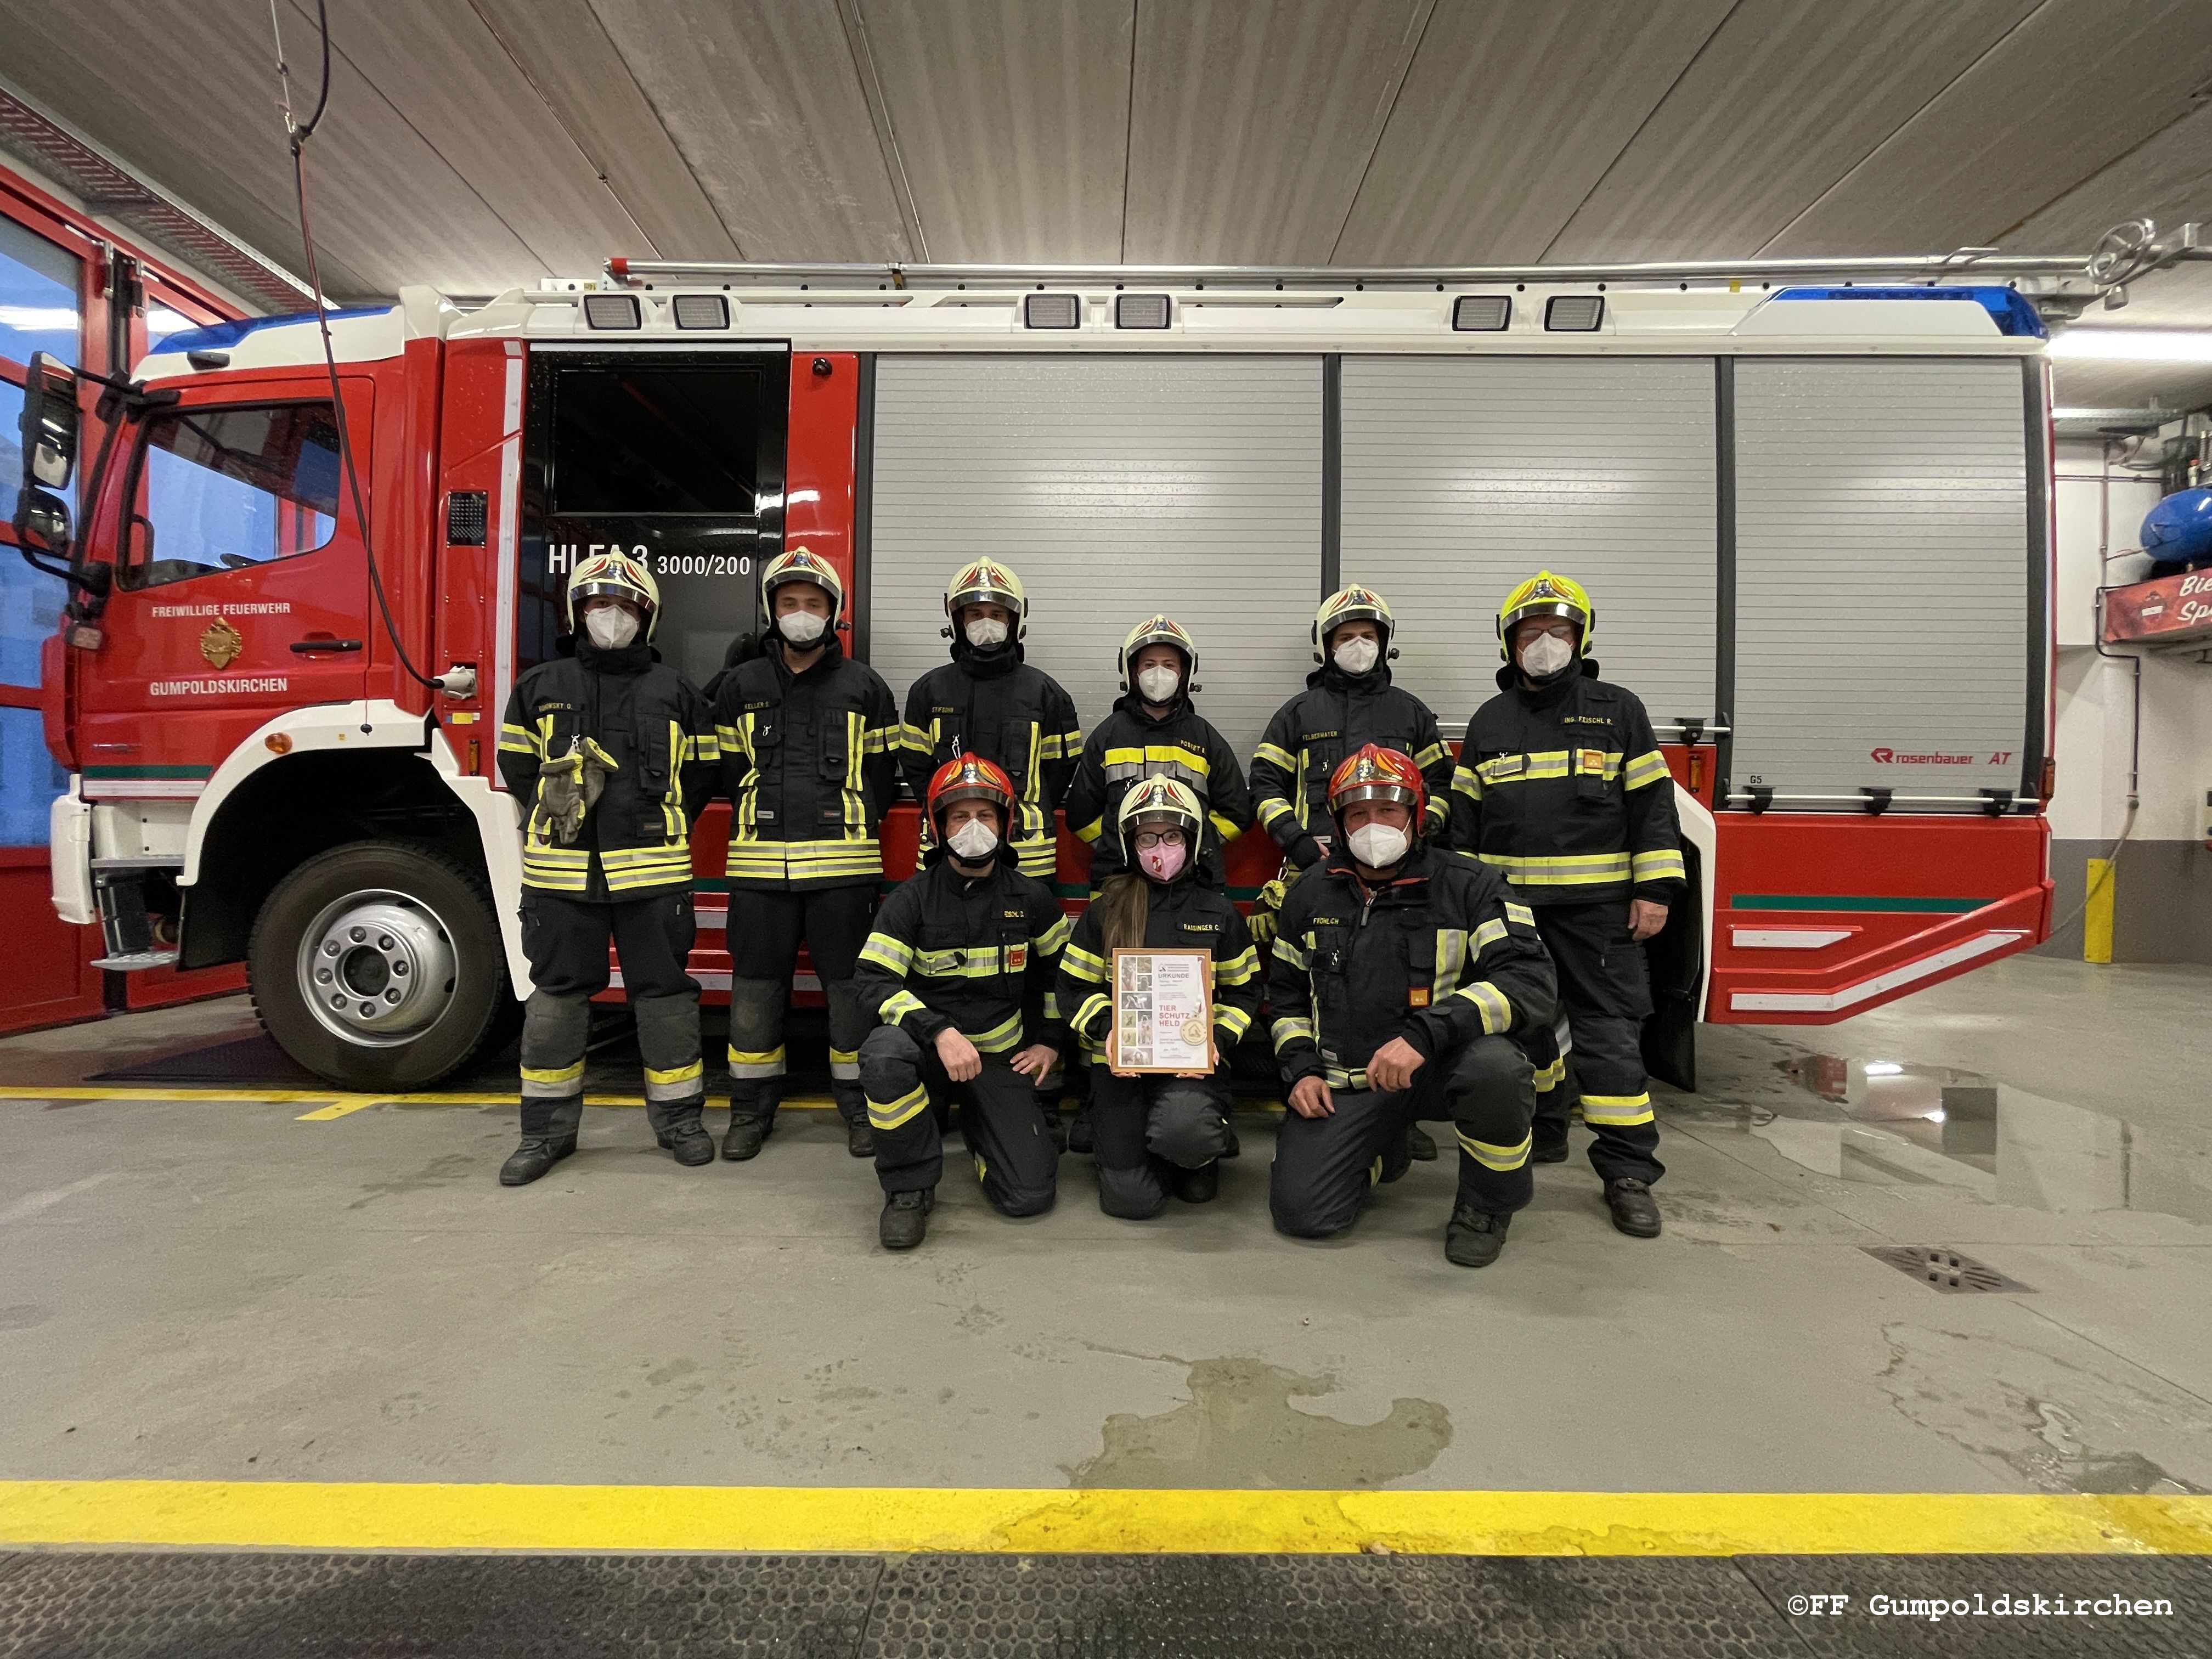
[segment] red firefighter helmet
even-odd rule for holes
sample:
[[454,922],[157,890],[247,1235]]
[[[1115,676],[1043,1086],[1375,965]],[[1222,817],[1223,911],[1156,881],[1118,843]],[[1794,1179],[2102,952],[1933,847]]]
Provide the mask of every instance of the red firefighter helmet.
[[1330,777],[1328,802],[1332,817],[1340,817],[1346,807],[1358,800],[1385,800],[1404,805],[1410,810],[1413,824],[1419,824],[1426,799],[1422,775],[1411,758],[1401,750],[1369,743],[1340,763]]
[[999,809],[1002,836],[1011,823],[1016,793],[1009,776],[996,764],[977,755],[959,755],[949,761],[935,773],[927,789],[927,805],[930,823],[941,839],[943,834],[942,814],[945,808],[960,800],[981,799],[992,802]]

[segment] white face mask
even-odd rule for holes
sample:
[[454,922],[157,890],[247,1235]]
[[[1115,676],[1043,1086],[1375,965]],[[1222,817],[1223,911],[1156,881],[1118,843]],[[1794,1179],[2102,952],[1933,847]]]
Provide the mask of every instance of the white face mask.
[[988,649],[1001,644],[1008,638],[1009,626],[1004,622],[990,618],[979,617],[969,623],[964,630],[968,643],[979,649]]
[[1574,648],[1568,641],[1551,634],[1540,635],[1522,647],[1520,659],[1522,667],[1533,678],[1544,678],[1565,668],[1574,658]]
[[991,855],[999,844],[999,837],[989,824],[979,819],[971,819],[963,824],[948,836],[948,844],[953,852],[963,860],[972,863],[980,863]]
[[802,647],[810,646],[820,639],[827,629],[827,619],[811,611],[797,611],[782,615],[777,621],[778,630],[787,642]]
[[1352,637],[1338,645],[1334,653],[1334,663],[1345,673],[1354,676],[1363,675],[1373,668],[1380,657],[1380,647],[1376,641],[1364,637]]
[[1178,670],[1170,666],[1156,665],[1141,672],[1138,677],[1138,684],[1140,694],[1148,702],[1156,705],[1165,705],[1173,702],[1180,687],[1182,677]]
[[637,635],[640,625],[637,618],[615,605],[600,605],[586,609],[585,618],[586,630],[592,643],[603,650],[618,650],[629,645]]
[[1370,868],[1385,869],[1396,866],[1406,855],[1410,847],[1407,831],[1384,823],[1371,822],[1350,834],[1347,843],[1356,860]]

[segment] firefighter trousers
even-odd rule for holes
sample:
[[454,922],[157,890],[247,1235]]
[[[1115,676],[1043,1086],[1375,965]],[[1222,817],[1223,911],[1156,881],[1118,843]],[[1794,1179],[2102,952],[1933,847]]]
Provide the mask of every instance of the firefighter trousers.
[[1230,1090],[1225,1074],[1188,1079],[1166,1075],[1116,1076],[1101,1064],[1091,1069],[1090,1099],[1100,1207],[1106,1215],[1142,1220],[1158,1214],[1170,1197],[1171,1170],[1200,1169],[1218,1158],[1226,1148]]
[[648,1121],[665,1146],[672,1125],[699,1120],[704,1099],[697,985],[685,970],[696,930],[689,887],[617,902],[586,901],[526,888],[521,904],[522,939],[535,987],[526,1006],[520,1057],[522,1130],[526,1138],[573,1139],[581,1118],[590,999],[610,984],[609,942],[618,954],[643,1066]]
[[1555,965],[1559,994],[1559,1024],[1531,1036],[1528,1048],[1537,1075],[1536,1139],[1554,1146],[1565,1144],[1570,1109],[1578,1096],[1584,1121],[1595,1137],[1589,1152],[1591,1164],[1605,1182],[1628,1177],[1651,1184],[1665,1173],[1656,1154],[1659,1139],[1641,1054],[1642,1025],[1652,1010],[1644,947],[1631,937],[1628,899],[1598,903],[1534,908],[1534,921]]
[[1285,1110],[1270,1174],[1270,1208],[1276,1230],[1296,1237],[1327,1237],[1351,1228],[1367,1194],[1382,1178],[1384,1159],[1411,1121],[1449,1120],[1455,1123],[1460,1148],[1457,1202],[1489,1213],[1510,1213],[1525,1206],[1533,1197],[1529,1131],[1534,1103],[1531,1063],[1511,1038],[1486,1035],[1426,1060],[1404,1091],[1333,1090],[1334,1113],[1312,1120]]
[[732,963],[728,1056],[733,1120],[753,1118],[773,1123],[787,1068],[785,1024],[799,949],[805,943],[828,1003],[832,1091],[840,1116],[850,1126],[867,1116],[859,1066],[859,1048],[875,1020],[873,1011],[862,1010],[853,978],[874,915],[878,891],[872,884],[795,891],[732,890],[726,937]]
[[899,1026],[882,1025],[872,1030],[860,1045],[860,1064],[879,1181],[886,1194],[935,1188],[943,1175],[943,1133],[953,1109],[986,1197],[1001,1213],[1012,1217],[1033,1216],[1050,1208],[1055,1198],[1058,1151],[1047,1129],[1030,1079],[1012,1070],[1006,1057],[985,1055],[978,1076],[963,1083],[948,1078],[933,1045],[922,1045]]

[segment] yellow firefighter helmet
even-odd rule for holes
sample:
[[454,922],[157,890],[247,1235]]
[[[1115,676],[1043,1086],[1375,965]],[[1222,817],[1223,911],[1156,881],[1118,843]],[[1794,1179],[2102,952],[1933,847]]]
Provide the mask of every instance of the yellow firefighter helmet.
[[1587,655],[1594,639],[1595,617],[1594,606],[1586,590],[1574,580],[1545,570],[1518,585],[1510,592],[1498,611],[1497,624],[1501,657],[1510,666],[1512,661],[1510,634],[1516,622],[1529,616],[1559,616],[1574,621],[1581,630],[1577,655]]
[[1387,659],[1395,621],[1387,602],[1375,591],[1355,585],[1342,588],[1324,600],[1317,611],[1312,631],[1314,659],[1317,665],[1327,662],[1329,636],[1337,627],[1352,621],[1363,619],[1375,621],[1381,633],[1381,653]]
[[979,558],[965,565],[947,585],[945,598],[945,616],[957,630],[959,611],[966,605],[993,602],[1005,606],[1013,616],[1012,637],[1018,642],[1025,640],[1030,611],[1022,581],[1009,567],[988,558]]
[[1141,648],[1153,642],[1167,642],[1176,647],[1187,659],[1183,690],[1194,694],[1199,688],[1194,682],[1199,662],[1194,641],[1185,629],[1164,615],[1154,615],[1138,624],[1126,637],[1116,659],[1121,690],[1130,690],[1133,678],[1130,664]]
[[650,641],[660,607],[657,583],[644,562],[618,550],[608,550],[590,556],[578,563],[567,581],[566,599],[570,631],[580,633],[583,606],[592,598],[612,598],[626,600],[639,609],[642,635]]
[[1180,826],[1194,853],[1206,814],[1195,793],[1185,783],[1164,775],[1139,780],[1125,796],[1115,817],[1125,846],[1129,845],[1137,828],[1142,823],[1161,828]]
[[781,555],[769,563],[763,574],[763,602],[773,628],[775,590],[791,581],[807,581],[824,589],[831,600],[830,631],[834,631],[842,618],[844,599],[843,583],[833,564],[801,545]]

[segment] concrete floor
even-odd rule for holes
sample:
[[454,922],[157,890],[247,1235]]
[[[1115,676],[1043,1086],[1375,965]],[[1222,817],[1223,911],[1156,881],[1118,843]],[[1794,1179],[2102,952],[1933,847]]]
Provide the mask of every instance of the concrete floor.
[[[312,1101],[0,1100],[0,1479],[167,1478],[781,1485],[1349,1486],[1623,1491],[2198,1492],[2212,1488],[2212,1133],[2202,1063],[2209,969],[2108,968],[2019,957],[1835,1028],[1706,1028],[1702,1094],[1663,1097],[1666,1236],[1638,1243],[1611,1231],[1586,1164],[1545,1168],[1500,1265],[1476,1274],[1442,1258],[1452,1164],[1416,1165],[1341,1243],[1299,1244],[1267,1227],[1267,1120],[1248,1116],[1218,1204],[1135,1225],[1100,1216],[1088,1159],[1064,1159],[1060,1207],[1027,1224],[999,1219],[956,1168],[923,1249],[893,1258],[875,1246],[876,1186],[825,1115],[791,1114],[757,1162],[684,1171],[653,1149],[636,1109],[587,1112],[584,1151],[534,1188],[506,1191],[493,1178],[514,1136],[513,1107],[389,1104],[305,1122]],[[0,1085],[56,1086],[115,1064],[246,1033],[252,1016],[235,1000],[0,1042]],[[1951,1246],[2031,1287],[2017,1294],[1940,1294],[1863,1251],[1889,1243]]]

